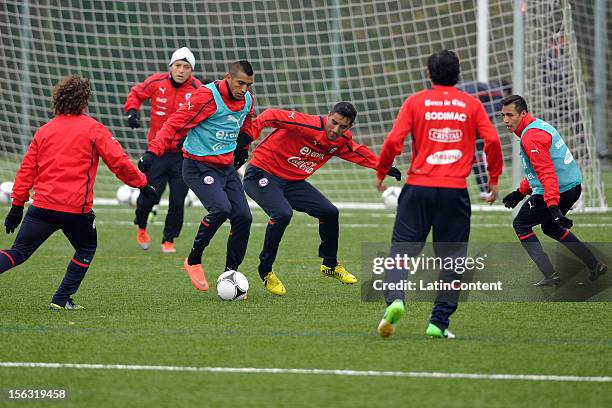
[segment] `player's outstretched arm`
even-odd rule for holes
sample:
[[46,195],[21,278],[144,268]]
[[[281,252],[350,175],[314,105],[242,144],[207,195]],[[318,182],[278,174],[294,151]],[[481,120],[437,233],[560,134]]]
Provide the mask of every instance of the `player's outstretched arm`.
[[405,139],[412,129],[412,125],[411,98],[408,98],[403,104],[399,112],[391,131],[387,136],[384,142],[376,164],[376,176],[377,180],[376,187],[380,192],[382,185],[382,181],[388,173],[395,158],[402,152]]
[[544,189],[544,200],[548,207],[559,204],[560,197],[558,179],[550,153],[552,141],[552,136],[547,132],[537,129],[529,129],[522,137],[521,142],[524,152],[529,159],[536,174]]
[[484,147],[487,163],[487,169],[489,177],[489,196],[484,200],[491,204],[496,200],[499,192],[498,181],[503,169],[503,158],[500,140],[496,131],[481,103],[477,103],[476,122],[477,134],[484,142]]
[[123,182],[131,187],[140,188],[146,187],[147,183],[147,179],[145,175],[136,168],[122,148],[119,142],[103,125],[98,123],[93,129],[95,140],[95,147],[97,152],[112,173]]
[[29,200],[29,193],[33,186],[38,174],[38,140],[36,133],[28,149],[16,174],[15,180],[11,196],[13,205],[23,207],[25,203]]
[[147,150],[151,152],[158,157],[164,154],[166,150],[173,149],[182,146],[182,142],[190,130],[195,127],[216,112],[216,106],[212,92],[207,88],[203,87],[195,91],[191,98],[166,120],[161,128],[157,133],[154,139],[150,141]]

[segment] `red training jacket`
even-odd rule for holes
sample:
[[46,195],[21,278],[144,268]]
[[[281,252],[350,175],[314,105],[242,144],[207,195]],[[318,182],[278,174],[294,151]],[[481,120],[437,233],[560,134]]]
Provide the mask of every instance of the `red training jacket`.
[[91,210],[93,202],[93,190],[100,156],[111,171],[122,181],[130,186],[140,188],[147,185],[147,177],[135,167],[123,150],[120,144],[102,124],[86,114],[79,115],[58,115],[37,130],[17,173],[11,197],[14,205],[23,206],[29,199],[29,190],[34,189],[33,203],[36,207],[71,213],[87,213]]
[[170,73],[166,72],[151,75],[143,82],[132,87],[126,99],[123,111],[127,113],[129,109],[135,109],[139,111],[142,104],[147,99],[151,99],[150,122],[148,137],[149,142],[154,139],[157,133],[167,119],[171,115],[191,97],[195,90],[199,88],[202,84],[199,80],[191,76],[177,88],[172,85]]
[[284,180],[296,181],[306,179],[333,157],[337,156],[343,159],[368,168],[375,168],[376,162],[376,156],[368,147],[353,142],[351,131],[346,131],[336,141],[328,140],[324,127],[328,117],[310,115],[297,112],[273,109],[267,109],[253,121],[253,134],[256,139],[265,127],[277,128],[260,143],[254,151],[251,164]]
[[[189,130],[195,127],[215,113],[217,109],[213,94],[208,88],[202,86],[195,91],[187,104],[183,104],[164,124],[154,139],[149,142],[148,150],[152,152],[159,157],[166,151],[176,150],[179,143],[187,134]],[[215,83],[227,107],[234,112],[242,110],[245,102],[244,98],[238,100],[233,98],[229,91],[227,82],[222,80]],[[220,166],[227,166],[233,164],[233,152],[215,156],[193,156],[183,150],[184,157],[210,164]],[[239,133],[246,133],[253,139],[251,127],[254,108],[254,97],[253,103]]]
[[474,157],[476,136],[484,139],[490,184],[497,184],[503,165],[501,146],[498,136],[480,101],[472,96],[451,86],[433,85],[432,89],[420,91],[407,98],[402,106],[391,131],[384,142],[377,164],[377,176],[380,180],[385,176],[395,157],[402,152],[405,138],[411,132],[412,136],[412,160],[408,171],[407,184],[421,186],[455,188],[466,188],[466,177],[470,174]]
[[[536,119],[528,113],[523,119],[522,119],[514,133],[520,138],[523,146],[523,152],[529,159],[544,189],[544,200],[548,207],[559,204],[560,196],[558,181],[553,161],[550,155],[550,150],[552,142],[552,135],[543,130],[534,128],[530,129],[521,137],[523,129]],[[532,191],[526,178],[523,178],[518,188],[521,193],[525,195],[531,194]],[[539,154],[533,154],[536,150]]]

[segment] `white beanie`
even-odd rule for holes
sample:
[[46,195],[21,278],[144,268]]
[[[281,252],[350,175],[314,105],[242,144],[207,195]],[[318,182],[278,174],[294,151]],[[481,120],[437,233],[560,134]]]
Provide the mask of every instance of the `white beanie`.
[[186,47],[181,47],[183,48],[178,49],[172,54],[169,65],[170,66],[175,62],[181,60],[186,60],[191,66],[192,70],[195,70],[195,58],[192,52]]

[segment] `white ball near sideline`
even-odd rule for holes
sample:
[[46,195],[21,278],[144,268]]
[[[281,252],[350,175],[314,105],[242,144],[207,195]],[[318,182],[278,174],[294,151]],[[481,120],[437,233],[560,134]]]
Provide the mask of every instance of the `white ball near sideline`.
[[135,188],[131,188],[131,193],[129,201],[129,203],[132,207],[136,207],[137,203],[137,200],[140,194],[140,190]]
[[116,196],[117,200],[120,204],[134,206],[135,208],[137,199],[140,193],[140,190],[126,185],[122,185],[117,191]]
[[390,209],[396,209],[398,205],[398,199],[400,195],[401,191],[401,187],[388,187],[382,194],[382,198],[385,208]]
[[0,203],[5,204],[7,204],[11,202],[11,198],[10,197],[12,192],[13,186],[13,182],[9,181],[6,181],[0,184]]
[[122,186],[118,188],[116,195],[117,201],[121,204],[129,205],[130,201],[130,198],[132,194],[132,188],[126,185],[122,185]]
[[199,203],[199,199],[191,189],[189,189],[186,197],[185,198],[185,206],[191,206],[195,205]]

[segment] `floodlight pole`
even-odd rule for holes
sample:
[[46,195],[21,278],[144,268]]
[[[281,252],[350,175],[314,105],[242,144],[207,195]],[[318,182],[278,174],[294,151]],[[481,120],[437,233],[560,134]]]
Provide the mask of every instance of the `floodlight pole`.
[[[524,22],[525,4],[524,0],[513,0],[514,19],[513,30],[513,65],[512,82],[513,94],[523,95],[524,91]],[[512,188],[517,188],[522,178],[522,165],[519,154],[520,150],[519,140],[512,134]],[[519,210],[515,209],[515,213]]]

